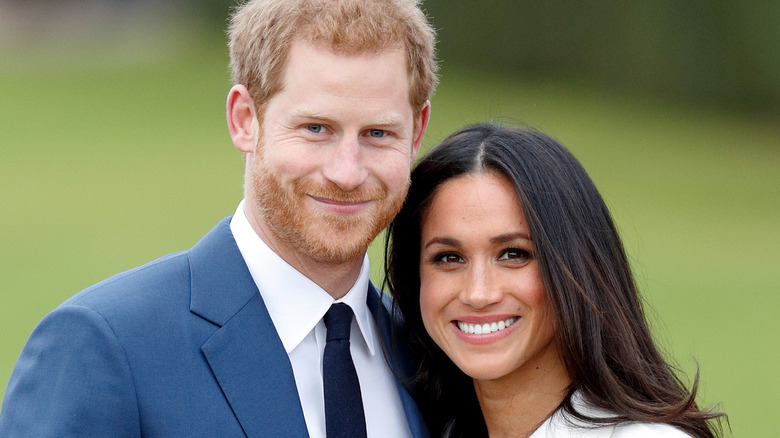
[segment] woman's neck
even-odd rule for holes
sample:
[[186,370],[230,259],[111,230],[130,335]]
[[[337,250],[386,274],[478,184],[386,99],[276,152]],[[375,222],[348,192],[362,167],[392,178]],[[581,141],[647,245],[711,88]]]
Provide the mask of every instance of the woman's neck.
[[495,380],[474,380],[474,386],[487,427],[490,438],[519,437],[528,437],[556,410],[567,394],[571,381],[556,352],[556,358],[542,358],[516,370],[512,373]]

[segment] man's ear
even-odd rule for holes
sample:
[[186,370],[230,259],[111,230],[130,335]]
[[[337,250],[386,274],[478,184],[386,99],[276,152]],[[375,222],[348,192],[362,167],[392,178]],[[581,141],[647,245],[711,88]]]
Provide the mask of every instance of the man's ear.
[[414,134],[412,148],[412,153],[411,160],[415,160],[420,148],[422,140],[426,131],[430,116],[431,105],[430,101],[426,101],[420,113],[416,122],[416,128]]
[[231,137],[234,144],[237,149],[245,153],[254,153],[260,134],[260,128],[254,104],[247,88],[243,85],[234,85],[229,92],[227,99],[227,122]]

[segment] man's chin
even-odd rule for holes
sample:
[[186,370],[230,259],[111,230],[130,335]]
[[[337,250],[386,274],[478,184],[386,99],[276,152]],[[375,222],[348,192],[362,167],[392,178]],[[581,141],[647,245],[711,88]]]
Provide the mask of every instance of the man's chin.
[[341,227],[328,226],[319,228],[318,232],[305,238],[305,244],[306,248],[300,248],[308,253],[311,258],[321,263],[336,264],[351,262],[362,258],[371,242],[376,236],[369,230],[363,230],[358,227],[353,226],[349,227]]
[[341,242],[327,242],[316,246],[312,246],[306,249],[310,252],[309,256],[314,260],[319,263],[330,265],[337,265],[355,262],[363,257],[367,249],[367,245],[360,245],[350,246]]

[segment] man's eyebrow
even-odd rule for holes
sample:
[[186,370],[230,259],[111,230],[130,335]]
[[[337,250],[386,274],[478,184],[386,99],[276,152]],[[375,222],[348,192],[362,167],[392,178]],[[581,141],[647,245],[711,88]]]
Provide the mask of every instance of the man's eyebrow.
[[403,118],[400,116],[396,116],[395,115],[382,118],[371,124],[371,125],[382,126],[400,126],[403,122]]
[[[292,113],[292,118],[321,120],[328,121],[333,119],[329,116],[319,111],[303,109]],[[392,127],[401,126],[403,123],[403,117],[399,115],[388,115],[388,116],[380,118],[372,122],[365,124],[368,126],[376,126],[383,127],[381,126]]]
[[322,113],[317,111],[308,110],[304,110],[297,111],[292,113],[292,117],[295,118],[320,119],[318,120],[329,120],[329,118]]

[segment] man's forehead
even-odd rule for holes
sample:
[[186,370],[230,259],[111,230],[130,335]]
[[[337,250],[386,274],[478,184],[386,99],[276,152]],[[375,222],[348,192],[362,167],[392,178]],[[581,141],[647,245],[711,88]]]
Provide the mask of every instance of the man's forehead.
[[387,73],[383,81],[387,83],[398,82],[393,88],[410,88],[410,73],[407,67],[408,63],[405,53],[400,45],[392,45],[378,51],[367,51],[349,52],[337,50],[334,46],[322,43],[315,43],[305,40],[296,40],[291,46],[285,64],[280,84],[282,89],[288,84],[292,75],[313,75],[315,79],[326,79],[327,71],[342,70],[344,76],[355,75],[357,69],[364,68],[366,62],[373,63],[383,70],[377,73]]

